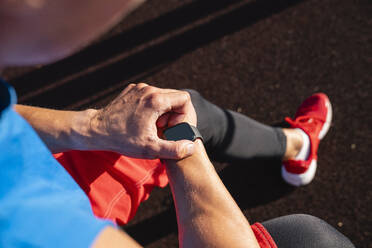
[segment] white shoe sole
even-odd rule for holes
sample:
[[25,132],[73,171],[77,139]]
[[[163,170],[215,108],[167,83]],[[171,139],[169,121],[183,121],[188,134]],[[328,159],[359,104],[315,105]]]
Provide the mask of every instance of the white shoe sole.
[[326,104],[327,110],[328,108],[327,114],[326,121],[323,126],[318,137],[321,141],[327,133],[331,125],[333,113],[332,106],[329,100],[327,98]]
[[[286,170],[284,165],[282,165],[281,173],[284,180],[288,183],[294,186],[301,186],[309,184],[313,179],[315,175],[317,167],[317,160],[312,160],[308,169],[304,173],[298,174],[291,173]],[[331,125],[333,113],[332,108],[332,106],[329,100],[327,98],[326,104],[327,110],[327,114],[326,121],[323,126],[320,132],[318,137],[321,141],[324,137],[327,133]]]

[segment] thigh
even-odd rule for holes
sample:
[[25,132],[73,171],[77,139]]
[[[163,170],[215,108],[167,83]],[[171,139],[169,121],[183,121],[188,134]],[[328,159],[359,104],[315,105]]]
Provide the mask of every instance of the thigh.
[[207,150],[213,160],[222,161],[229,161],[235,159],[269,158],[282,159],[286,149],[286,138],[281,128],[274,128],[259,122],[239,113],[229,110],[223,109],[203,98],[197,91],[187,89],[191,97],[191,99],[196,111],[198,120],[197,125],[204,139]]
[[356,247],[350,242],[350,240],[334,228],[324,221],[314,216],[302,214],[298,214],[294,215],[290,215],[277,218],[264,222],[262,224],[270,234],[279,248],[299,248],[297,247],[306,248],[352,248]]
[[227,133],[228,127],[228,119],[223,109],[208,101],[201,96],[197,91],[190,89],[185,89],[190,95],[194,107],[197,115],[197,126],[199,130],[203,137],[207,150],[211,152],[217,149],[224,143],[225,137]]

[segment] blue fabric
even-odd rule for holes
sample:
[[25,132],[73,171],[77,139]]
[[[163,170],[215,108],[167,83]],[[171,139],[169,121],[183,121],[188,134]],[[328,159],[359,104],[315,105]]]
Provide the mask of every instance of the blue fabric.
[[109,223],[95,218],[92,213],[88,198],[65,170],[52,156],[50,152],[27,122],[14,111],[11,106],[16,102],[16,96],[13,88],[0,79],[0,192],[0,247],[88,247],[93,241],[96,235]]

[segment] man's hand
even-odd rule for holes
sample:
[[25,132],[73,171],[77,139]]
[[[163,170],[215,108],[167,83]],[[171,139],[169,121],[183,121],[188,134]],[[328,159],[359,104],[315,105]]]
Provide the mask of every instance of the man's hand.
[[141,82],[140,84],[131,84],[114,100],[106,107],[98,110],[92,115],[91,124],[92,135],[96,138],[97,146],[104,150],[114,151],[128,156],[149,159],[159,158],[170,159],[181,159],[193,154],[194,150],[194,146],[193,142],[185,140],[181,141],[167,141],[158,137],[158,131],[168,126],[172,126],[184,121],[188,122],[193,125],[196,125],[196,115],[188,92],[169,89],[162,89],[150,86]]

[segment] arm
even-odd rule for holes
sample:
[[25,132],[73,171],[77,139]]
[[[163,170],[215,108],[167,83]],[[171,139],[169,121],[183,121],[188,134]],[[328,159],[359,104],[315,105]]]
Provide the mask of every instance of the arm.
[[70,150],[100,150],[117,152],[126,156],[149,159],[159,158],[179,159],[192,155],[193,149],[188,149],[189,145],[193,146],[193,142],[187,141],[165,141],[157,136],[157,121],[164,115],[169,123],[181,121],[192,106],[190,97],[187,92],[168,89],[161,89],[141,83],[136,85],[131,84],[122,91],[120,95],[104,108],[96,110],[90,109],[83,111],[63,111],[19,105],[15,105],[15,110],[27,120],[52,152],[62,152]]
[[247,220],[227,190],[218,176],[206,153],[202,141],[196,140],[195,153],[191,156],[182,160],[167,160],[167,165],[166,167],[172,191],[176,209],[178,222],[180,247],[259,247],[256,239]]
[[44,108],[21,105],[15,105],[15,109],[21,116],[27,120],[38,134],[39,136],[51,151],[53,153],[63,152],[69,150],[95,150],[97,142],[93,142],[92,138],[94,135],[90,129],[90,121],[97,111],[92,109],[83,111],[65,111],[48,109]]
[[[195,151],[193,155],[182,160],[168,160],[166,167],[176,207],[179,235],[179,243],[180,247],[250,247],[260,248],[247,220],[221,181],[208,158],[201,140],[196,140]],[[94,248],[107,247],[131,247],[136,248],[141,246],[129,236],[125,233],[112,227],[107,227],[97,237],[93,246]]]
[[138,248],[142,247],[137,242],[124,232],[119,230],[112,227],[107,227],[98,235],[92,246],[94,248],[117,248],[123,247],[130,248]]

